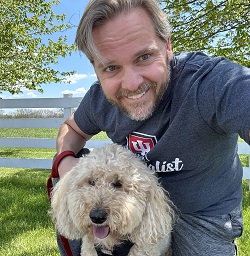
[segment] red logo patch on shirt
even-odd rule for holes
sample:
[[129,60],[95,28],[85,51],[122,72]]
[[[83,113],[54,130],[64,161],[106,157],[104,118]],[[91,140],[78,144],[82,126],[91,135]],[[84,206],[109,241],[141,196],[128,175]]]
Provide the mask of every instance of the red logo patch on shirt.
[[141,133],[134,132],[128,136],[128,148],[134,153],[144,156],[154,147],[157,142],[157,140],[155,136],[143,134]]

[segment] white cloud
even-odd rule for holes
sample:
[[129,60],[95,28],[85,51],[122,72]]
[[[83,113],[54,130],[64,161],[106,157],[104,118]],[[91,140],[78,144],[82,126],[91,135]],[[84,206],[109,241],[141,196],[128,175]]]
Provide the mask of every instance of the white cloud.
[[78,95],[78,96],[82,96],[85,95],[86,91],[87,93],[87,89],[83,88],[78,88],[75,90],[65,90],[60,93],[63,94],[73,94],[73,96]]
[[36,93],[36,91],[31,91],[28,89],[24,87],[22,87],[20,88],[22,92],[21,92],[17,94],[13,94],[13,95],[7,91],[3,92],[3,94],[0,94],[0,97],[4,99],[11,99],[28,98],[34,98],[39,96]]
[[27,95],[26,96],[32,97],[33,98],[38,96],[33,92],[29,92],[25,94]]
[[74,74],[70,76],[66,77],[65,81],[67,82],[71,82],[69,83],[74,84],[81,80],[88,78],[96,78],[96,74],[76,74],[78,73]]
[[97,76],[96,74],[91,74],[90,76],[91,78],[95,78],[96,80]]
[[75,90],[75,93],[78,94],[84,93],[84,95],[87,91],[87,89],[83,88],[79,88]]

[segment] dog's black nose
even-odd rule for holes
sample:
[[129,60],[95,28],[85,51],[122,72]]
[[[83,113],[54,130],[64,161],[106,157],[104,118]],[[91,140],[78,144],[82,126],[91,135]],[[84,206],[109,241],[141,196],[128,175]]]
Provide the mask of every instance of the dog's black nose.
[[93,208],[90,213],[89,215],[92,222],[96,224],[100,224],[104,223],[107,219],[107,212],[103,209],[100,207],[96,207],[98,208]]

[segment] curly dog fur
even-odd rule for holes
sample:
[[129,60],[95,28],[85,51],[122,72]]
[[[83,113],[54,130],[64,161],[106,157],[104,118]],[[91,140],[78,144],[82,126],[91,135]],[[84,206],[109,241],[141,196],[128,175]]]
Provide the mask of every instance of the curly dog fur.
[[170,247],[171,233],[174,215],[173,205],[166,193],[159,184],[157,178],[146,166],[142,161],[135,157],[133,153],[113,143],[102,148],[94,149],[87,156],[79,158],[79,163],[57,183],[52,193],[51,212],[53,220],[59,233],[69,239],[83,239],[83,243],[81,255],[97,256],[95,246],[100,245],[108,251],[112,251],[115,246],[120,244],[125,240],[129,240],[134,244],[130,250],[128,256],[143,256],[147,255],[154,256],[170,255]]

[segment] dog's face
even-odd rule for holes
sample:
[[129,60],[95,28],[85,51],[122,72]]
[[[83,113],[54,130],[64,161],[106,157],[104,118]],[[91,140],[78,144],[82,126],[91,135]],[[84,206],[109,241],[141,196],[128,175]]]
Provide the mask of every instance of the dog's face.
[[[109,145],[107,149],[103,150],[97,149],[86,156],[81,158],[78,165],[71,170],[58,184],[54,192],[52,200],[52,212],[56,212],[56,201],[61,204],[65,198],[69,214],[74,224],[82,234],[90,232],[96,239],[103,239],[109,236],[125,236],[131,234],[136,227],[141,223],[145,209],[149,191],[151,188],[150,181],[155,176],[149,172],[145,165],[130,152],[117,145]],[[59,195],[64,197],[59,199]]]
[[[58,182],[53,193],[51,205],[53,218],[60,233],[70,239],[80,238],[87,234],[97,243],[121,238],[122,239],[129,237],[138,233],[146,233],[142,229],[149,230],[149,235],[144,234],[147,239],[152,236],[154,240],[160,232],[165,233],[165,222],[171,220],[165,218],[167,212],[166,207],[164,192],[158,185],[157,178],[150,171],[142,161],[136,158],[134,154],[120,146],[114,145],[109,145],[102,149],[95,149],[87,156],[80,158],[78,165],[76,166]],[[159,225],[164,230],[158,231],[155,224],[161,220],[164,224]]]
[[118,234],[124,236],[131,233],[139,224],[142,220],[146,205],[147,197],[147,190],[141,188],[145,182],[135,170],[125,170],[109,163],[108,165],[92,170],[89,169],[81,180],[76,181],[77,189],[71,192],[69,196],[74,197],[74,201],[78,202],[77,204],[69,202],[73,215],[78,214],[80,218],[79,219],[78,227],[83,230],[88,230],[98,239],[103,239],[110,235],[113,235],[117,237]]

